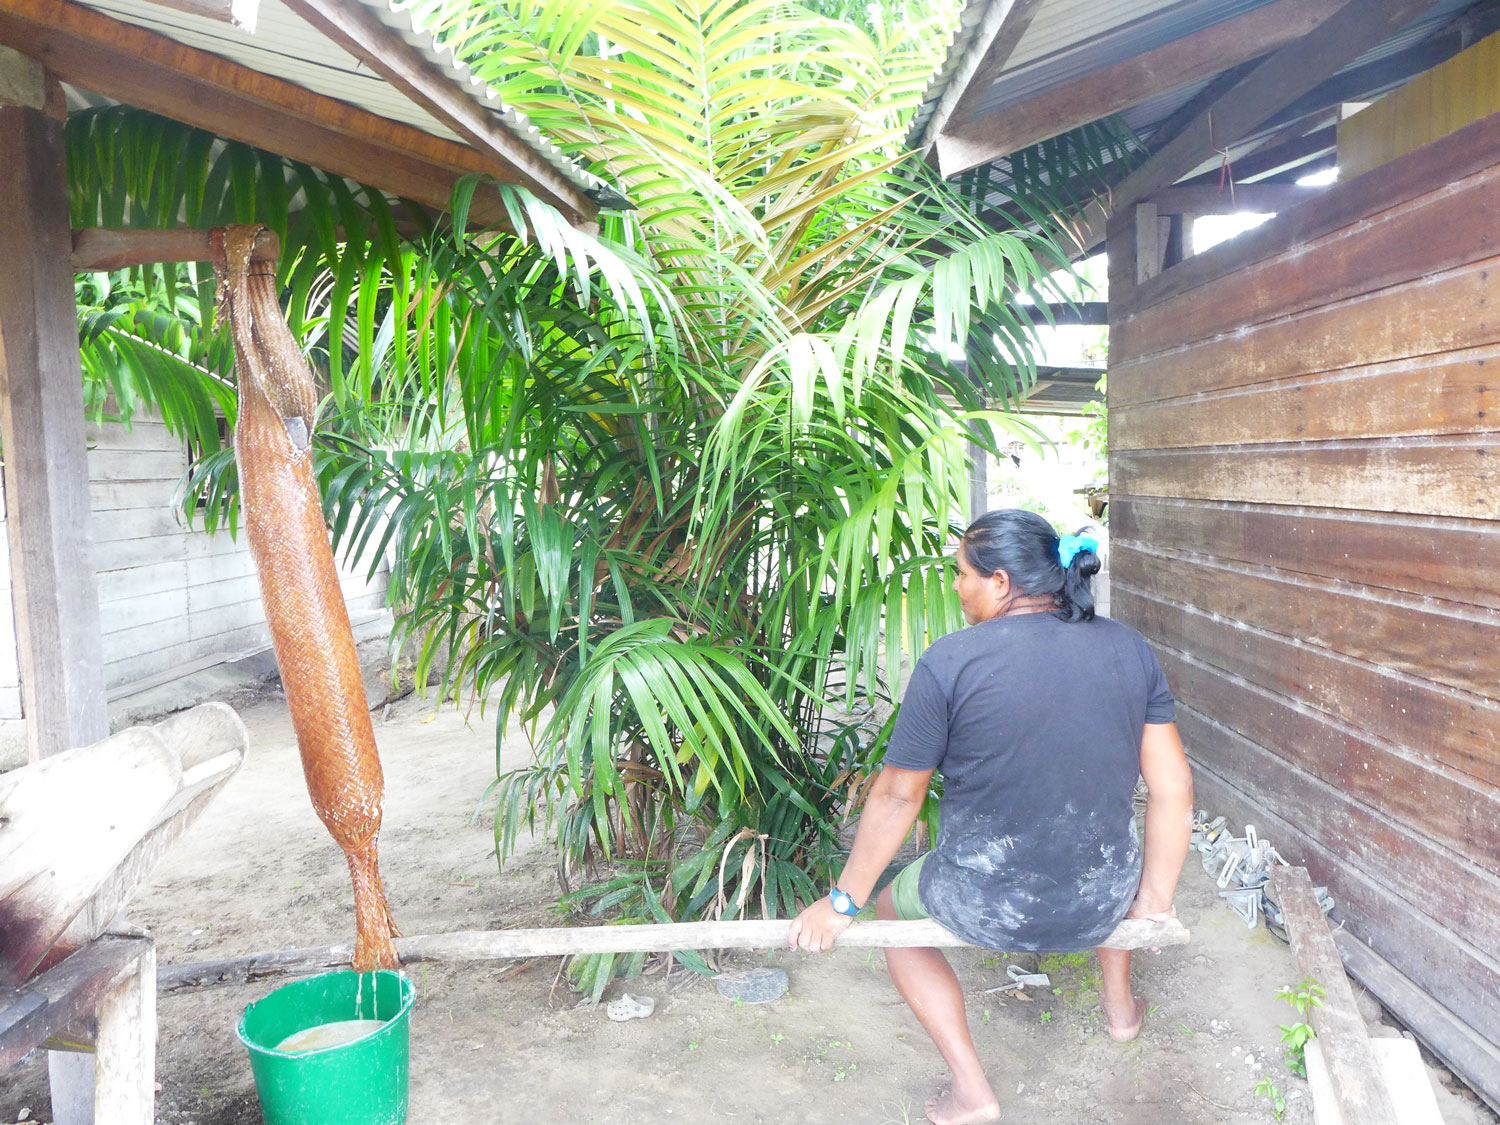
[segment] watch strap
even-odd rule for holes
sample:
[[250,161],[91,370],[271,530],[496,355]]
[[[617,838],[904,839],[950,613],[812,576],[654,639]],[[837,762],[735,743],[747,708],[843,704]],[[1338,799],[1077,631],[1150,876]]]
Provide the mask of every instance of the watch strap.
[[849,894],[836,886],[830,891],[829,898],[831,903],[836,912],[847,917],[856,917],[860,912],[860,908]]

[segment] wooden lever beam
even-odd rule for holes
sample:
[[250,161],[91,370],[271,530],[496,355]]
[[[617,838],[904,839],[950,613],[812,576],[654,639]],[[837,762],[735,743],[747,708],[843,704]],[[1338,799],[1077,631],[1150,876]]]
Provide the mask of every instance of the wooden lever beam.
[[[474,931],[400,938],[394,943],[403,963],[483,961],[610,952],[658,952],[694,949],[774,949],[787,945],[788,920],[750,920],[644,925]],[[162,992],[244,983],[273,976],[304,974],[349,967],[353,947],[341,945],[254,955],[230,960],[162,966],[157,977]],[[840,948],[963,947],[969,944],[932,920],[853,922],[837,941]],[[1107,948],[1136,949],[1186,944],[1191,933],[1176,918],[1165,923],[1136,919],[1123,921],[1102,944]]]

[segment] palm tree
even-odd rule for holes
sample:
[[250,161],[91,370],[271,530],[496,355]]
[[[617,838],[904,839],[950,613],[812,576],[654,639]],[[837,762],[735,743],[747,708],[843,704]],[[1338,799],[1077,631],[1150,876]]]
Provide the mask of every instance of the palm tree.
[[[288,318],[328,380],[319,463],[330,527],[341,550],[391,558],[398,643],[418,646],[420,679],[437,667],[444,695],[494,706],[498,735],[517,719],[534,738],[535,763],[495,782],[497,852],[503,860],[527,824],[556,831],[566,872],[594,872],[568,899],[631,921],[760,909],[775,914],[817,894],[882,753],[904,660],[959,623],[942,551],[964,509],[966,440],[976,419],[1025,432],[995,406],[1016,402],[1034,374],[1032,326],[1016,305],[1066,259],[1058,241],[1060,167],[1035,176],[1024,199],[1031,227],[997,231],[902,151],[904,125],[937,59],[948,15],[873,6],[851,23],[840,5],[716,4],[422,0],[419,13],[488,82],[634,205],[602,216],[598,233],[573,230],[552,209],[505,185],[465,181],[444,224],[365,188],[127,111],[105,111],[72,124],[75,210],[112,224],[183,214],[195,225],[253,217],[279,228]],[[233,526],[233,468],[208,431],[215,407],[231,412],[224,341],[207,329],[212,286],[193,273],[94,281],[90,369],[120,409],[154,403],[206,452],[192,483]],[[467,229],[475,192],[498,192],[511,221],[503,231]],[[581,962],[576,979],[597,995],[612,974],[640,963]],[[128,160],[143,144],[167,159]]]

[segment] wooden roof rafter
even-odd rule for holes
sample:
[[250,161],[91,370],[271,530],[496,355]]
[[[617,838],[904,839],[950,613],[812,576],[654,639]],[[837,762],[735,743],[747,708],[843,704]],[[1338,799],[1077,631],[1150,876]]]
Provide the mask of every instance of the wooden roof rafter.
[[[75,86],[292,159],[440,210],[448,206],[454,184],[466,174],[482,173],[503,181],[524,184],[576,223],[590,221],[599,210],[586,194],[536,157],[533,164],[500,133],[501,123],[493,121],[488,143],[475,147],[399,122],[65,0],[0,0],[0,43],[40,61],[55,78]],[[425,84],[429,101],[437,103],[440,84],[446,82],[457,99],[468,97],[417,54],[422,71],[407,57],[408,83],[415,88]],[[503,209],[476,196],[473,216],[480,221],[503,221]],[[464,107],[451,104],[441,117],[453,121]],[[480,121],[470,120],[460,133],[479,132]],[[470,98],[473,115],[486,112]]]
[[[949,177],[1131,106],[1151,94],[1204,79],[1292,42],[1307,33],[1344,4],[1346,0],[1279,0],[1090,74],[1077,81],[1052,88],[974,120],[952,114],[932,139],[942,176]],[[965,89],[947,91],[956,101],[973,106],[986,91],[973,79]]]
[[1127,213],[1134,204],[1171,185],[1232,146],[1368,50],[1433,6],[1434,0],[1345,0],[1338,10],[1310,32],[1268,56],[1241,80],[1199,109],[1182,128],[1142,164],[1123,177],[1106,196],[1089,205],[1074,237],[1083,251],[1100,244],[1112,215]]

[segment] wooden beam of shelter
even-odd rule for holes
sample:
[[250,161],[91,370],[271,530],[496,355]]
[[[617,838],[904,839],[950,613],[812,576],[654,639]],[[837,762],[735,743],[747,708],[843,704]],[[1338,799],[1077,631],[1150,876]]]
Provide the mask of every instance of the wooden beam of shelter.
[[[72,269],[76,272],[107,272],[146,264],[213,261],[208,230],[179,229],[168,230],[87,228],[72,231]],[[268,229],[262,232],[251,255],[253,261],[277,261],[280,256],[279,237]]]
[[1215,153],[1232,145],[1350,61],[1389,36],[1433,5],[1434,0],[1347,0],[1338,10],[1307,34],[1275,52],[1198,115],[1142,165],[1124,177],[1108,194],[1090,205],[1076,237],[1081,246],[1093,246],[1104,234],[1111,214],[1121,212],[1187,174]]
[[[941,174],[948,177],[1126,108],[1163,91],[1197,81],[1292,42],[1316,28],[1346,0],[1279,0],[1192,34],[971,121],[954,113],[951,128],[935,136]],[[972,79],[960,104],[983,92]]]
[[1032,324],[1040,326],[1066,326],[1070,325],[1101,326],[1108,324],[1108,302],[1083,301],[1072,304],[1044,305],[1015,305],[1016,311],[1029,319]]
[[965,122],[971,117],[978,102],[1003,70],[1040,6],[1040,0],[990,0],[977,30],[925,129],[919,148],[924,152],[939,140],[951,121]]
[[255,32],[258,20],[259,0],[154,0],[163,6],[194,15],[230,24],[251,34]]
[[[520,182],[517,170],[484,153],[300,87],[65,0],[0,0],[0,42],[42,61],[55,76],[74,85],[438,209],[447,209],[455,182],[467,173],[484,173],[503,181]],[[475,195],[476,221],[504,221],[502,205]]]
[[1439,33],[1397,53],[1336,74],[1273,116],[1266,124],[1274,127],[1338,106],[1344,102],[1364,100],[1390,89],[1442,64],[1476,42],[1500,29],[1500,2],[1487,1],[1467,10]]
[[1363,1020],[1359,1015],[1344,967],[1306,868],[1277,866],[1272,873],[1272,886],[1281,911],[1297,970],[1305,978],[1314,978],[1325,993],[1322,1006],[1311,1007],[1306,1017],[1317,1035],[1344,1121],[1364,1125],[1397,1125],[1398,1119],[1380,1074]]
[[[619,926],[573,927],[459,932],[396,939],[395,946],[403,963],[483,961],[610,952],[658,952],[701,949],[773,949],[786,947],[789,920],[749,920]],[[240,984],[272,976],[310,973],[346,967],[352,962],[352,946],[339,945],[254,955],[230,960],[162,966],[157,979],[162,992],[220,985]],[[932,921],[856,921],[836,940],[839,948],[963,947],[969,944]],[[1186,944],[1191,933],[1176,919],[1163,923],[1140,919],[1124,920],[1103,943],[1108,948],[1137,949]]]
[[[1304,166],[1336,150],[1337,130],[1335,125],[1330,125],[1307,134],[1278,142],[1273,140],[1232,162],[1229,172],[1233,177],[1237,187]],[[1216,187],[1222,177],[1221,170],[1215,169],[1173,185],[1177,188],[1194,187]]]
[[532,191],[561,210],[574,224],[593,217],[598,209],[576,185],[503,122],[487,111],[418,51],[372,14],[359,0],[286,0],[288,7],[406,94],[409,98],[464,136],[478,149],[524,174]]
[[1238,213],[1274,213],[1284,211],[1314,196],[1321,189],[1302,187],[1292,184],[1245,184],[1221,189],[1214,185],[1169,187],[1152,195],[1148,201],[1155,206],[1159,215],[1191,214],[1196,215],[1217,215]]

